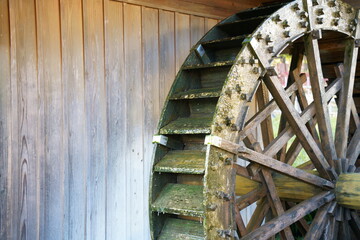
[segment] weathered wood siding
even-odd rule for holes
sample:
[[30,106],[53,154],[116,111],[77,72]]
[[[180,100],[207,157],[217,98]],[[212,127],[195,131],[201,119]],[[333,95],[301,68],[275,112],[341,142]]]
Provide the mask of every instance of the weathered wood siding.
[[191,46],[219,20],[178,12],[115,1],[99,0],[0,0],[0,207],[0,239],[148,239],[148,185],[151,161],[152,147],[151,141],[163,104],[176,72],[187,55]]

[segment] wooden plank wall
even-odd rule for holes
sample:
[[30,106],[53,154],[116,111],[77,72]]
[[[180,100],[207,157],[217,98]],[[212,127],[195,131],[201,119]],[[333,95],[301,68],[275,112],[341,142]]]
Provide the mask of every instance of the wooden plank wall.
[[176,72],[184,60],[190,49],[218,20],[189,14],[109,0],[0,0],[0,200],[0,239],[141,239],[149,239],[148,213],[148,184],[153,146],[151,142],[161,109]]

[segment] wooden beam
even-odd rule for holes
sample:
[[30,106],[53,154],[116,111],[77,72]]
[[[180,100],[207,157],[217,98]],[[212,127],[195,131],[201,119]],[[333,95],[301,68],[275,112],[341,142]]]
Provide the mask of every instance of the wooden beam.
[[310,75],[311,87],[313,94],[317,117],[318,121],[318,125],[321,139],[321,144],[325,157],[330,165],[333,166],[333,160],[337,158],[333,139],[331,126],[328,106],[328,102],[324,99],[325,91],[325,83],[323,74],[319,47],[318,40],[313,37],[313,34],[309,34],[309,35],[305,37],[305,50],[308,62],[308,66]]
[[240,2],[233,0],[218,1],[214,0],[205,1],[197,0],[190,1],[186,0],[113,0],[116,1],[138,5],[165,10],[182,13],[190,14],[199,16],[208,17],[219,19],[223,19],[226,17],[230,16],[239,11],[245,9],[256,6],[256,4],[250,2],[246,3]]
[[334,199],[335,195],[329,191],[327,192],[323,192],[310,199],[309,199],[298,204],[294,207],[288,210],[282,215],[266,223],[262,226],[251,232],[242,238],[242,240],[263,239],[267,239],[272,236],[294,223],[308,214]]
[[[273,131],[272,118],[270,113],[265,119],[265,120],[261,122],[261,129],[263,144],[264,147],[268,145],[274,138],[274,133]],[[261,83],[257,91],[256,96],[257,101],[258,105],[258,109],[259,113],[262,109],[266,108],[267,104],[269,104],[269,93],[264,84],[265,83]]]
[[[342,89],[340,93],[340,97],[338,107],[338,115],[336,126],[335,141],[335,145],[338,158],[345,158],[347,149],[347,142],[349,131],[350,120],[351,114],[353,98],[353,94],[355,78],[355,74],[357,65],[358,53],[358,47],[356,47],[355,40],[360,37],[360,26],[358,23],[357,25],[354,39],[348,40],[346,46],[345,51],[344,64],[343,81],[343,85]],[[359,10],[356,17],[359,21]]]
[[329,216],[328,215],[328,210],[330,206],[330,203],[328,203],[320,208],[317,212],[315,217],[312,222],[310,226],[310,228],[305,237],[304,240],[319,240],[323,233]]
[[[273,111],[277,109],[277,105],[275,101],[276,100],[272,100],[263,108],[258,110],[258,112],[249,120],[247,122],[244,128],[239,133],[240,137],[240,141],[247,137],[248,134],[252,132],[266,119],[270,116]],[[289,97],[290,96],[297,90],[297,84],[293,83],[287,90],[286,88],[286,93]]]
[[240,236],[242,236],[246,235],[247,231],[243,220],[241,215],[240,210],[236,204],[235,205],[235,218],[236,224],[240,234]]
[[296,168],[284,163],[270,157],[244,147],[239,150],[239,157],[261,165],[271,169],[285,175],[295,178],[310,184],[323,188],[333,188],[334,184],[327,180],[312,174],[306,172],[300,169]]
[[349,159],[349,164],[351,165],[355,165],[355,163],[356,163],[360,153],[360,127],[358,127],[350,142],[348,146],[347,155],[347,159]]
[[328,171],[330,168],[330,166],[326,160],[321,150],[320,150],[311,134],[308,130],[294,106],[289,98],[288,98],[277,77],[266,75],[264,81],[272,95],[282,111],[286,116],[289,123],[307,153],[322,177],[329,179],[333,178],[329,175]]
[[251,232],[258,228],[262,223],[264,218],[268,212],[270,208],[269,204],[264,197],[263,199],[259,201],[253,214],[251,217],[249,222],[246,227],[248,232]]
[[261,186],[251,191],[246,194],[241,196],[236,199],[236,204],[239,210],[240,210],[244,209],[260,199],[266,196],[266,191],[265,187]]

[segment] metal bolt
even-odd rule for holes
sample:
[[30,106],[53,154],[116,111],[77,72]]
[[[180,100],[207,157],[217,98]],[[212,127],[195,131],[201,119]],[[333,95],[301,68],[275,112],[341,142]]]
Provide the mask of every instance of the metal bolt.
[[301,19],[306,18],[308,17],[308,13],[304,11],[303,10],[300,14],[300,17]]
[[278,13],[276,16],[272,18],[273,21],[277,23],[281,21],[280,15]]
[[353,13],[353,8],[350,7],[346,9],[346,12],[350,14],[351,13]]
[[239,130],[236,124],[231,124],[231,131],[238,131]]
[[318,1],[317,0],[313,0],[313,2],[312,0],[313,6],[319,5]]
[[207,210],[211,211],[215,211],[217,209],[217,205],[213,204],[209,204],[211,205],[207,205],[206,209],[207,207]]
[[259,60],[252,57],[249,59],[249,63],[252,65],[260,63],[259,62]]
[[314,39],[318,39],[316,40],[322,39],[322,31],[320,30],[314,30],[311,34],[313,38]]
[[270,36],[268,34],[265,39],[267,46],[268,44],[273,42]]
[[284,37],[289,38],[290,36],[290,31],[286,31],[282,34],[284,34]]
[[225,165],[231,165],[233,160],[231,159],[233,158],[226,158],[224,162]]
[[234,237],[234,231],[227,229],[229,230],[217,230],[217,232],[220,238],[226,238],[231,237],[229,238]]
[[222,199],[226,201],[230,201],[231,199],[231,195],[226,193],[222,191],[218,191],[215,193],[216,197],[219,197],[217,198]]
[[341,18],[341,12],[339,11],[337,11],[333,13],[333,16],[336,18]]
[[244,65],[246,62],[246,60],[242,57],[241,56],[240,63],[240,64]]
[[247,100],[247,94],[241,94],[240,97],[242,100]]
[[324,15],[324,10],[321,8],[316,11],[318,12],[316,12],[318,16]]
[[355,43],[355,47],[358,48],[360,47],[360,39],[357,39],[353,42]]
[[227,116],[224,121],[225,125],[228,126],[231,124],[231,118]]
[[219,169],[219,165],[218,164],[214,164],[210,166],[211,170],[213,171],[217,171]]
[[316,20],[317,24],[323,24],[323,18],[317,18]]
[[283,21],[282,25],[284,29],[285,29],[289,27],[290,27],[287,20]]
[[300,22],[300,26],[303,28],[307,28],[308,26],[308,22],[306,21],[302,21],[304,22]]
[[335,7],[336,5],[335,0],[331,0],[328,2],[328,6],[331,7]]
[[242,89],[241,88],[241,87],[238,83],[235,88],[236,91],[240,94]]
[[300,4],[296,3],[292,6],[292,9],[295,11],[299,11],[300,10],[299,5]]
[[269,53],[274,53],[274,47],[269,47],[268,50]]
[[229,88],[228,87],[225,91],[225,94],[229,96],[230,98],[232,94],[232,90]]
[[339,25],[339,19],[337,18],[335,19],[334,20],[333,18],[332,25],[337,26]]
[[262,38],[263,40],[263,37],[261,33],[258,33],[255,37],[259,42]]
[[266,69],[267,72],[269,76],[277,76],[277,75],[276,71],[274,67],[270,67]]

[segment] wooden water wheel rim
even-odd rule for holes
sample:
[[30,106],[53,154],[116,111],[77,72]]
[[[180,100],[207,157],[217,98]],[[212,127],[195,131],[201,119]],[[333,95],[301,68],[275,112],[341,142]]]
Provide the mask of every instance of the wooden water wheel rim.
[[[150,203],[153,238],[194,239],[222,239],[226,238],[257,239],[267,239],[279,233],[282,239],[295,239],[289,225],[296,224],[305,230],[305,239],[318,239],[324,235],[328,239],[336,239],[339,232],[347,239],[360,232],[360,218],[355,210],[360,208],[358,192],[352,191],[351,186],[358,187],[359,175],[354,173],[360,150],[360,121],[353,98],[353,92],[357,65],[359,41],[359,13],[341,1],[298,1],[287,4],[273,13],[250,35],[243,40],[241,49],[234,61],[210,62],[203,47],[209,40],[223,42],[228,40],[212,40],[211,30],[196,46],[182,68],[172,89],[159,126],[160,135],[155,140],[158,144],[155,154]],[[184,94],[178,94],[181,71],[209,67],[223,67],[230,65],[230,70],[219,95],[207,91]],[[187,120],[180,117],[169,117],[169,104],[180,99],[195,99],[210,99],[218,97],[210,129],[200,125],[190,129],[190,119],[194,111],[190,105],[190,116]],[[188,167],[182,167],[170,159],[168,149],[179,149],[185,142],[174,136],[184,134],[209,134],[204,141],[207,145],[204,168],[190,162]],[[333,65],[336,75],[329,78],[329,85],[325,87],[320,45],[333,33],[344,42],[344,59]],[[291,52],[292,58],[287,88],[283,88],[271,63],[273,59],[285,51]],[[197,185],[189,186],[176,183],[177,176],[163,174],[204,174],[200,197]],[[310,104],[304,95],[303,84],[305,80],[301,72],[304,54],[307,59],[314,102]],[[312,192],[305,196],[298,197],[281,190],[280,180],[274,172],[289,176],[286,180],[299,188],[299,192]],[[336,95],[338,100],[338,115],[335,135],[333,139],[329,115],[328,103]],[[282,111],[278,137],[273,136],[271,120],[271,114],[277,107]],[[248,224],[244,222],[239,212],[255,201],[257,206]],[[297,168],[291,166],[303,147],[310,159],[309,163]],[[248,120],[246,119],[251,103],[256,97],[258,112]],[[189,227],[188,233],[176,232],[176,221]],[[317,209],[314,219],[310,226],[303,218]],[[237,164],[238,157],[251,162],[246,168]],[[185,216],[198,217],[204,220],[200,224],[191,226],[195,220]],[[230,18],[221,22],[220,26],[237,23]],[[297,136],[289,147],[285,147],[292,136]],[[255,129],[261,129],[261,138],[255,134]],[[247,178],[255,184],[244,186]],[[273,215],[272,220],[265,217],[269,211]],[[300,105],[300,113],[295,107],[295,100]],[[199,226],[203,228],[204,235],[199,234]],[[242,197],[235,197],[236,193],[241,193]],[[203,63],[195,62],[199,57]],[[316,172],[304,170],[314,168]],[[170,189],[176,189],[178,196]],[[274,100],[269,99],[269,92]],[[192,117],[197,121],[202,118]]]

